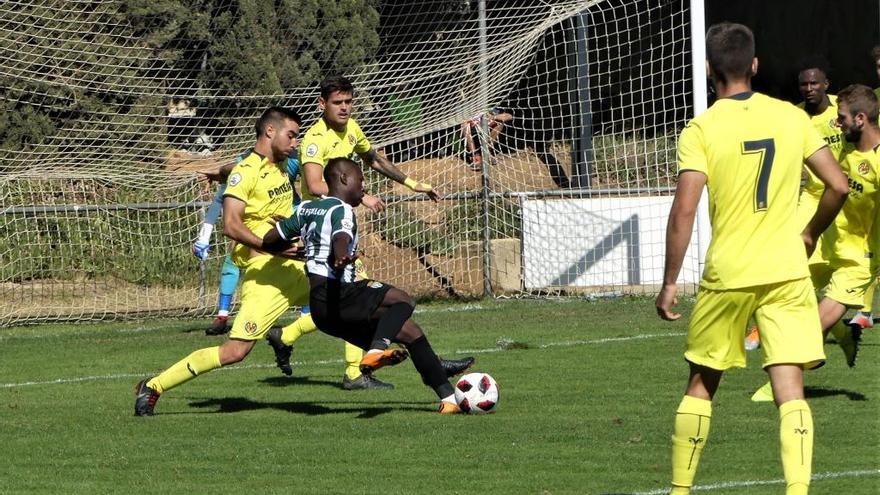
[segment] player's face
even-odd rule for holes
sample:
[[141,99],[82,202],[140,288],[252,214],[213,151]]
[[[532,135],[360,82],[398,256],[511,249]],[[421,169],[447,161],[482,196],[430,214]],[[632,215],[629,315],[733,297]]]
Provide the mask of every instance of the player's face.
[[821,70],[815,69],[807,69],[799,73],[798,77],[799,89],[802,96],[807,103],[811,105],[817,105],[824,101],[829,84],[826,76]]
[[364,195],[365,185],[363,173],[359,170],[355,170],[353,173],[353,179],[347,185],[348,193],[350,200],[350,204],[353,206],[357,206],[361,204]]
[[858,142],[861,136],[864,124],[862,116],[864,115],[860,114],[855,116],[851,115],[848,106],[845,102],[839,101],[838,104],[838,117],[837,121],[846,141],[852,143]]
[[299,137],[300,129],[298,124],[292,120],[285,119],[278,129],[274,129],[274,133],[272,137],[272,143],[273,161],[279,163],[285,160],[294,153],[299,143]]
[[344,127],[347,123],[352,113],[353,99],[353,94],[349,92],[334,91],[325,99],[319,97],[319,101],[323,108],[323,116],[332,127]]

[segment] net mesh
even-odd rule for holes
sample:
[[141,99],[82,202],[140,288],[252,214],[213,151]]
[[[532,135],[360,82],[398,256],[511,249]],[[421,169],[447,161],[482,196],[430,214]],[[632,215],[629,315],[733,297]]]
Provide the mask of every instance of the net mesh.
[[[320,6],[291,1],[247,0],[32,0],[0,2],[0,171],[0,325],[57,320],[93,320],[146,314],[201,315],[213,310],[225,241],[215,233],[210,259],[200,264],[188,251],[216,186],[198,180],[196,171],[226,163],[253,144],[253,122],[268,104],[297,108],[308,126],[318,118],[317,83],[326,74],[344,73],[356,83],[355,115],[371,142],[407,174],[431,184],[445,196],[436,204],[369,170],[367,190],[384,198],[389,208],[378,216],[359,208],[363,257],[370,275],[423,297],[629,292],[651,291],[662,275],[662,234],[674,175],[675,135],[691,112],[687,4],[684,0],[548,1],[488,1],[482,30],[477,1],[322,2]],[[683,279],[696,281],[696,261],[689,256]]]

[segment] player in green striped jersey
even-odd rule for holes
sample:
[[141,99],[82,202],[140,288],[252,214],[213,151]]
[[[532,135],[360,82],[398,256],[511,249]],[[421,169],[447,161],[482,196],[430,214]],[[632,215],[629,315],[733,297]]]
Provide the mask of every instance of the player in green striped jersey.
[[[323,172],[329,196],[302,202],[293,216],[277,223],[275,228],[264,235],[263,242],[272,249],[282,249],[296,238],[301,238],[305,244],[306,264],[310,285],[310,304],[312,317],[320,330],[368,351],[360,361],[360,372],[369,374],[382,367],[399,363],[407,357],[407,352],[389,346],[393,343],[400,343],[406,348],[424,383],[432,388],[440,400],[439,412],[445,414],[460,412],[455,400],[448,372],[432,349],[423,331],[411,318],[415,303],[409,294],[397,288],[375,280],[357,280],[353,263],[357,257],[358,236],[357,221],[353,208],[360,204],[365,194],[363,173],[354,162],[346,158],[334,158],[329,160]],[[473,358],[466,358],[468,368],[473,362]]]

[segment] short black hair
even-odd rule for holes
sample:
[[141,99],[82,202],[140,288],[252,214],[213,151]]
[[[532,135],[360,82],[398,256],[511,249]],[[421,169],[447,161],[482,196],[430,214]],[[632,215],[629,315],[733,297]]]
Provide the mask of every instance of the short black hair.
[[342,76],[333,75],[335,76],[329,76],[320,82],[320,96],[325,99],[335,92],[352,93],[353,95],[354,89],[352,82],[348,79]]
[[800,59],[797,68],[797,72],[798,76],[802,72],[812,69],[817,69],[825,75],[826,79],[830,79],[830,65],[828,61],[824,56],[818,55],[810,55]]
[[266,109],[260,116],[255,124],[255,130],[257,139],[264,134],[269,124],[274,124],[278,125],[284,120],[291,120],[302,126],[302,120],[299,114],[294,110],[282,107],[273,106]]
[[864,113],[868,121],[876,125],[880,111],[880,104],[875,93],[870,87],[860,84],[852,84],[838,92],[838,103],[845,103],[851,116],[854,116],[859,113]]
[[338,157],[329,160],[323,171],[323,177],[328,186],[337,183],[342,175],[352,169],[360,170],[355,162],[348,158],[342,157]]
[[745,25],[727,22],[723,22],[710,27],[706,35],[706,45],[707,59],[715,78],[722,82],[727,82],[732,79],[743,79],[751,77],[751,67],[755,54],[755,44],[753,32]]

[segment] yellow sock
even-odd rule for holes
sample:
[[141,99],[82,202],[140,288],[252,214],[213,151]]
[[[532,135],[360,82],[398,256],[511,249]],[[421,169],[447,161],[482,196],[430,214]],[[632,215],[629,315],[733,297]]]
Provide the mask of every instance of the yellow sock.
[[779,406],[780,422],[780,441],[782,462],[787,486],[786,495],[792,495],[807,494],[811,476],[811,467],[813,444],[813,423],[810,408],[804,400],[791,400]]
[[345,344],[345,359],[346,365],[345,370],[345,374],[350,379],[357,379],[361,374],[359,367],[360,362],[363,356],[363,350],[347,342]]
[[219,352],[219,346],[205,348],[195,351],[182,360],[176,363],[149,381],[146,385],[160,393],[170,390],[186,382],[197,376],[221,367]]
[[672,439],[672,464],[673,472],[672,476],[673,494],[682,495],[689,493],[697,468],[701,452],[709,433],[712,403],[709,401],[685,395],[680,404],[677,411]]
[[314,322],[310,313],[305,313],[288,326],[282,328],[282,332],[281,339],[284,344],[291,345],[302,336],[315,331],[317,327]]

